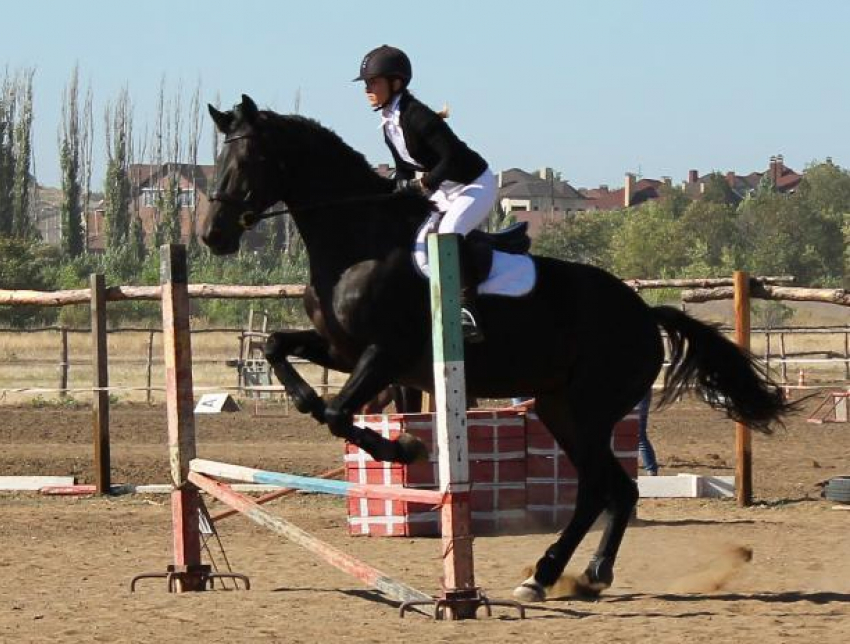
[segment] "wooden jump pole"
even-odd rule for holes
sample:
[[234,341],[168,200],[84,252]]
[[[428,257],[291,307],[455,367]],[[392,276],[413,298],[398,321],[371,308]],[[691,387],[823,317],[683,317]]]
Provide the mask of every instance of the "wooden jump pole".
[[243,482],[265,485],[274,485],[293,489],[346,497],[405,501],[437,506],[444,502],[444,495],[438,491],[379,485],[361,484],[326,478],[300,476],[257,469],[196,458],[190,462],[190,470],[203,475]]
[[[290,496],[300,491],[293,488],[282,488],[282,489],[267,493],[255,499],[256,503],[261,505],[277,499]],[[334,468],[316,476],[315,478],[326,479],[333,479],[344,474],[346,469],[343,465],[342,467]],[[221,511],[211,516],[211,521],[214,523],[240,513],[233,508]]]
[[424,593],[390,577],[381,571],[324,542],[289,522],[268,512],[252,499],[235,492],[226,485],[193,471],[189,473],[189,480],[195,485],[220,501],[244,514],[253,521],[269,529],[311,552],[331,565],[379,590],[392,600],[403,602],[431,602],[432,598]]
[[[742,507],[751,505],[753,489],[752,478],[752,440],[750,428],[741,423],[736,423],[736,497],[738,505]],[[734,271],[734,295],[735,329],[736,342],[740,348],[746,351],[750,351],[750,305],[749,274],[744,271]]]
[[95,488],[97,494],[108,494],[111,489],[110,464],[109,394],[106,304],[106,292],[104,274],[93,274],[90,278],[90,307],[91,319],[93,400],[92,400]]

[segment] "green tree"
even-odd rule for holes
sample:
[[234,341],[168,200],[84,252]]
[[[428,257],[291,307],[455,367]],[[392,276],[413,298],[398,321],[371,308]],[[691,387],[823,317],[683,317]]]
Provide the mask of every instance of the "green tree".
[[687,262],[682,246],[676,242],[674,220],[671,213],[658,202],[648,202],[638,207],[627,211],[623,224],[615,233],[612,240],[612,267],[614,272],[624,278],[659,278],[676,275]]
[[106,234],[106,248],[117,249],[126,244],[129,236],[131,188],[129,176],[130,154],[130,147],[132,128],[129,98],[126,89],[121,92],[113,110],[108,104],[105,113],[108,160],[104,188],[104,211]]
[[829,160],[826,162],[813,164],[806,169],[799,186],[798,193],[812,208],[822,213],[850,213],[850,173]]
[[[25,289],[48,290],[56,287],[52,277],[60,263],[57,249],[28,239],[13,238],[8,236],[0,236],[0,285],[7,289]],[[16,307],[0,307],[0,323],[15,327],[23,327],[33,323],[51,323],[55,318],[58,311],[47,307],[14,306]]]
[[755,190],[753,196],[758,197],[763,197],[776,193],[776,187],[771,177],[769,172],[763,173]]
[[60,162],[62,173],[62,200],[60,208],[61,226],[62,230],[61,247],[64,254],[71,258],[79,256],[85,251],[83,221],[83,206],[81,202],[80,161],[81,146],[80,141],[81,120],[79,111],[78,68],[75,66],[69,83],[66,87],[63,95],[62,120],[60,139]]
[[713,172],[705,179],[702,200],[710,203],[732,205],[736,204],[739,200],[723,175],[717,172]]
[[159,211],[161,214],[161,232],[163,240],[162,243],[180,243],[181,239],[181,219],[180,221],[181,209],[179,199],[179,180],[176,173],[171,173],[166,182],[166,188],[159,193],[160,197]]
[[808,200],[798,195],[769,194],[745,200],[739,208],[740,214],[737,221],[740,247],[737,258],[741,268],[763,275],[778,274],[791,274],[797,277],[801,285],[831,285],[839,283],[842,270],[844,247],[841,228],[841,216],[816,210]]
[[30,214],[33,188],[32,161],[33,83],[34,69],[25,69],[12,75],[6,73],[0,86],[0,235],[13,235],[21,239],[37,237],[37,229]]
[[688,259],[682,276],[707,277],[727,274],[735,268],[727,265],[729,257],[733,256],[738,244],[738,229],[736,225],[736,212],[731,206],[707,201],[695,201],[690,204],[681,218],[674,225],[674,242]]
[[148,253],[145,243],[145,235],[143,226],[140,217],[136,216],[131,219],[129,233],[129,250],[132,261],[139,265],[143,264]]
[[607,268],[612,268],[611,242],[614,235],[624,218],[624,214],[620,211],[594,212],[580,212],[569,215],[563,220],[546,223],[533,245],[533,252],[540,255]]
[[669,212],[674,219],[679,219],[686,211],[692,200],[685,192],[682,188],[664,184],[659,187],[659,202],[662,207]]
[[22,239],[34,239],[39,235],[31,211],[31,201],[33,185],[32,178],[32,134],[33,112],[33,85],[34,69],[28,69],[21,72],[17,82],[16,98],[18,103],[17,112],[17,119],[14,130],[14,151],[13,210],[12,234]]
[[15,162],[14,147],[15,97],[14,86],[10,78],[6,73],[0,86],[0,235],[11,236],[13,228],[13,191]]

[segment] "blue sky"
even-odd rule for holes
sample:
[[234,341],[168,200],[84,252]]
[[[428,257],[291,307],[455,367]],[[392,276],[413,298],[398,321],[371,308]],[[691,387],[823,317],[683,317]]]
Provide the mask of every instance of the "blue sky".
[[[0,45],[0,67],[35,66],[35,153],[39,181],[50,186],[60,182],[56,144],[62,91],[77,61],[84,86],[90,80],[95,94],[96,158],[103,161],[102,108],[126,84],[133,101],[136,132],[153,122],[157,92],[163,73],[171,93],[181,81],[187,95],[201,78],[203,100],[233,104],[244,91],[262,106],[288,113],[300,89],[302,113],[322,121],[375,163],[390,160],[360,84],[351,83],[364,52],[384,42],[404,48],[414,61],[414,93],[431,106],[451,105],[451,127],[497,169],[554,167],[576,186],[621,185],[626,170],[683,180],[689,169],[748,172],[766,167],[769,156],[782,152],[788,165],[800,169],[813,160],[831,156],[839,165],[850,166],[850,46],[850,2],[817,0],[805,3],[782,0],[627,1],[623,0],[494,2],[429,0],[421,3],[309,0],[207,2],[150,0],[140,3],[94,0],[63,2],[4,0],[4,23]],[[210,162],[209,119],[205,119],[201,161]]]

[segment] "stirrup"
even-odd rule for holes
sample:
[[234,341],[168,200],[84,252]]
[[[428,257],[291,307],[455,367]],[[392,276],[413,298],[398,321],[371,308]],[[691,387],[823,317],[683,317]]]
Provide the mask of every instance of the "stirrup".
[[474,343],[479,343],[484,341],[484,336],[479,327],[471,310],[467,307],[461,307],[461,326],[464,338],[467,342]]

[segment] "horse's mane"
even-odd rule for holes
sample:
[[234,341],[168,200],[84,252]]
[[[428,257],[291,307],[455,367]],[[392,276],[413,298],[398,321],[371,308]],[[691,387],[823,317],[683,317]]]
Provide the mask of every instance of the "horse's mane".
[[[363,154],[354,149],[332,130],[313,119],[299,115],[282,115],[270,110],[260,111],[260,117],[273,132],[279,132],[282,137],[298,146],[302,154],[313,152],[320,156],[323,172],[328,176],[340,177],[369,178],[382,188],[381,192],[388,192],[392,190],[393,184],[377,173]],[[312,166],[309,159],[302,158],[302,162]]]
[[[354,194],[372,193],[387,196],[377,203],[347,206],[350,213],[369,211],[379,216],[391,230],[400,227],[406,230],[421,223],[433,208],[431,201],[419,191],[411,189],[395,192],[395,182],[378,174],[363,154],[354,149],[332,130],[313,119],[299,115],[282,115],[270,110],[262,110],[260,114],[261,121],[269,134],[284,148],[298,148],[298,163],[306,166],[313,172],[333,182]],[[405,239],[409,236],[409,232],[400,233]]]

